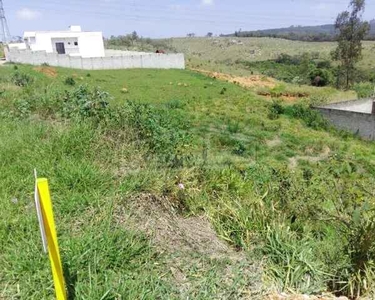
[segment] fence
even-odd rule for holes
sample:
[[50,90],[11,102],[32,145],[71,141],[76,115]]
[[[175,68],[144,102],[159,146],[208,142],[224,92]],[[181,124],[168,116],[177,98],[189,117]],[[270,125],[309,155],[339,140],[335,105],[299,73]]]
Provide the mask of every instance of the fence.
[[77,56],[64,55],[53,53],[47,53],[44,51],[32,51],[28,50],[6,49],[6,59],[10,62],[38,65],[45,63],[52,66],[91,70],[120,69],[139,68],[162,69],[185,69],[185,60],[183,54],[167,54],[147,53],[141,52],[139,53],[117,52],[109,56],[112,52],[107,52],[107,56],[95,58],[84,58]]
[[349,131],[367,140],[375,140],[375,104],[373,99],[359,99],[361,100],[348,101],[330,104],[314,108],[322,114],[322,116],[332,123],[337,128]]

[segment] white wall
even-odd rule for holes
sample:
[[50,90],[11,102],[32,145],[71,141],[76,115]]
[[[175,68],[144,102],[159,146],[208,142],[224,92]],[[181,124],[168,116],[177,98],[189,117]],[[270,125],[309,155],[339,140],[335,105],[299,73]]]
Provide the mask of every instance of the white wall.
[[44,33],[40,33],[35,35],[35,43],[29,44],[31,50],[34,51],[45,51],[48,53],[53,53],[53,46],[52,48],[51,38],[50,34]]
[[108,57],[87,58],[79,57],[75,57],[67,55],[59,55],[55,53],[47,53],[44,51],[39,51],[35,52],[28,50],[7,49],[6,46],[5,51],[7,61],[21,63],[36,65],[47,63],[52,66],[64,67],[91,70],[116,69],[142,68],[159,69],[184,69],[185,65],[184,54],[157,54],[153,53],[137,55],[128,55]]
[[26,44],[24,43],[10,43],[9,45],[8,43],[8,47],[11,49],[15,49],[24,50],[26,49]]
[[75,45],[75,42],[78,42],[78,38],[52,38],[51,40],[53,51],[53,53],[57,53],[56,47],[56,43],[60,43],[58,42],[64,43],[65,49],[66,54],[71,55],[80,55],[79,43],[78,45]]
[[105,55],[104,45],[102,33],[100,32],[84,32],[78,37],[78,41],[80,50],[80,54],[83,58],[88,57],[104,57]]
[[[30,43],[30,49],[33,51],[45,51],[48,53],[56,53],[56,42],[64,42],[66,54],[71,54],[75,56],[79,55],[83,57],[104,57],[105,55],[103,37],[101,32],[83,32],[65,31],[60,32],[35,32],[35,43]],[[74,46],[74,41],[78,41],[78,46]],[[72,43],[69,45],[68,43]]]

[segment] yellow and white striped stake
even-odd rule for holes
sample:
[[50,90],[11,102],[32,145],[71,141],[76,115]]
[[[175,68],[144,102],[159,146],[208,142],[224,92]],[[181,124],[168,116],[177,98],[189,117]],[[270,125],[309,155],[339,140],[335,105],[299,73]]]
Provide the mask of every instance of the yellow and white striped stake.
[[58,300],[66,300],[67,298],[60,255],[56,231],[54,220],[53,211],[48,182],[47,178],[37,178],[36,171],[35,172],[35,201],[43,245],[44,251],[48,250],[54,282],[56,298]]

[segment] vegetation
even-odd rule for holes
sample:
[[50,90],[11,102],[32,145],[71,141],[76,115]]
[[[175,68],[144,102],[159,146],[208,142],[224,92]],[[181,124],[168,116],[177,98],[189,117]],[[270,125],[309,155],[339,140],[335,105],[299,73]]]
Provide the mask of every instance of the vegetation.
[[140,37],[135,30],[130,34],[123,35],[117,36],[112,36],[108,39],[105,40],[105,44],[107,48],[111,48],[123,50],[145,51],[149,51],[154,52],[158,50],[168,51],[173,53],[177,51],[169,44],[168,40],[158,39],[153,39]]
[[259,62],[237,61],[237,63],[243,65],[254,73],[260,73],[267,76],[272,77],[285,82],[301,84],[308,84],[316,86],[326,86],[333,83],[335,69],[331,65],[330,61],[326,60],[320,60],[318,55],[314,57],[308,53],[305,53],[299,56],[292,56],[285,54],[281,54],[277,59]]
[[[222,35],[224,36],[247,37],[264,37],[281,38],[290,40],[305,41],[313,42],[332,41],[336,41],[336,32],[335,25],[329,24],[324,25],[314,26],[292,26],[285,28],[280,28],[263,30],[251,31],[238,31],[233,34],[229,35]],[[365,36],[365,40],[375,40],[375,20],[371,20],[370,23],[371,27],[369,33]]]
[[[241,298],[249,295],[246,285],[250,277],[236,261],[226,257],[183,252],[163,249],[144,232],[137,231],[149,216],[143,215],[139,223],[132,227],[132,199],[143,199],[146,194],[162,200],[163,204],[185,216],[205,216],[211,223],[220,238],[238,250],[242,261],[263,261],[265,284],[283,291],[293,290],[305,293],[320,293],[327,290],[340,294],[352,296],[371,294],[374,290],[374,255],[375,241],[372,234],[375,222],[373,212],[375,159],[373,143],[362,141],[351,135],[333,130],[309,107],[314,95],[293,105],[261,98],[248,90],[189,71],[175,70],[135,70],[91,71],[88,77],[84,71],[57,69],[58,78],[50,78],[29,66],[7,66],[0,69],[2,91],[0,126],[1,130],[0,199],[3,209],[0,213],[0,265],[4,266],[0,275],[0,296],[6,298],[39,299],[52,298],[53,292],[47,258],[40,251],[38,230],[30,193],[33,188],[32,170],[35,166],[41,175],[50,179],[64,266],[70,293],[77,298],[100,299],[119,297],[137,299],[177,299],[189,297],[194,299]],[[16,85],[13,78],[17,72],[32,78],[27,85]],[[73,72],[80,81],[74,86],[64,84],[64,78],[73,77]],[[183,275],[177,276],[174,270],[176,264]],[[128,93],[121,92],[126,81]]]
[[[337,43],[333,42],[307,42],[293,41],[275,38],[241,38],[225,37],[203,38],[195,37],[194,39],[184,38],[176,38],[165,40],[164,41],[174,48],[176,52],[180,52],[185,53],[188,67],[220,72],[236,75],[243,76],[251,75],[251,71],[242,65],[237,63],[238,61],[255,62],[271,60],[272,61],[276,60],[283,54],[295,57],[299,57],[307,53],[315,60],[318,56],[320,60],[332,60],[331,53],[337,48]],[[360,73],[369,73],[365,76],[369,78],[374,75],[375,65],[375,42],[371,41],[364,41],[362,44],[363,48],[362,52],[364,59],[358,62],[357,66]],[[334,61],[331,66],[338,66]]]
[[375,88],[374,83],[358,83],[353,86],[353,89],[356,91],[358,98],[369,98],[374,96],[375,94]]
[[338,82],[340,82],[340,77],[343,73],[345,79],[344,83],[346,88],[349,88],[354,81],[355,65],[362,57],[362,41],[368,32],[369,30],[369,23],[361,21],[362,15],[365,9],[365,0],[351,0],[350,5],[352,12],[345,11],[339,14],[336,20],[335,27],[339,32],[337,39],[338,43],[337,49],[332,54],[333,59],[340,62],[340,66],[338,76]]

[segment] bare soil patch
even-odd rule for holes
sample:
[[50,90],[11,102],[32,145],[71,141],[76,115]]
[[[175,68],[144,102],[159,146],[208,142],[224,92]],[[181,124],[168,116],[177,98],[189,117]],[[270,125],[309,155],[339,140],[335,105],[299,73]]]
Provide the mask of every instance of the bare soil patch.
[[307,93],[298,92],[296,93],[285,92],[279,93],[274,93],[267,91],[258,91],[257,93],[258,95],[263,96],[269,99],[274,98],[279,98],[287,102],[293,102],[299,99],[309,97],[309,94]]
[[58,77],[57,76],[57,72],[55,68],[48,66],[43,66],[39,67],[35,67],[34,70],[38,72],[42,73],[49,77],[54,78]]
[[298,163],[299,160],[303,160],[315,163],[328,159],[330,154],[331,150],[329,147],[325,147],[322,152],[317,156],[307,156],[309,155],[303,156],[297,156],[289,158],[289,167],[290,169],[294,169],[297,167]]
[[[135,230],[139,230],[147,234],[160,252],[165,254],[168,259],[169,268],[175,283],[184,299],[188,299],[191,294],[200,289],[201,280],[207,276],[206,272],[215,272],[214,279],[216,283],[220,285],[219,299],[228,299],[229,294],[234,296],[234,299],[262,299],[263,288],[262,283],[262,272],[261,263],[250,261],[245,252],[238,251],[219,238],[206,217],[202,216],[196,216],[186,217],[180,214],[178,208],[173,206],[166,197],[157,197],[150,194],[142,194],[130,200],[123,206],[116,206],[115,215],[118,223]],[[213,264],[221,265],[212,269]]]
[[258,75],[244,76],[246,77],[236,76],[232,75],[218,72],[213,72],[205,70],[199,69],[190,69],[192,70],[203,74],[212,78],[221,80],[229,82],[240,85],[240,86],[248,88],[257,87],[273,88],[277,85],[277,81],[274,79],[269,77]]
[[172,252],[178,251],[199,253],[207,256],[211,258],[229,258],[235,260],[245,259],[244,252],[237,252],[225,242],[219,239],[210,223],[205,217],[201,216],[184,217],[178,213],[178,209],[172,206],[167,198],[159,198],[150,194],[143,194],[138,197],[131,200],[129,209],[133,213],[126,221],[120,217],[126,215],[125,211],[120,211],[125,208],[119,208],[116,214],[119,218],[119,222],[136,222],[137,228],[153,237],[153,242],[165,251]]
[[284,293],[280,294],[277,294],[271,295],[266,298],[268,300],[348,300],[348,298],[346,297],[336,297],[330,294],[325,294],[317,296],[301,295],[288,295]]

